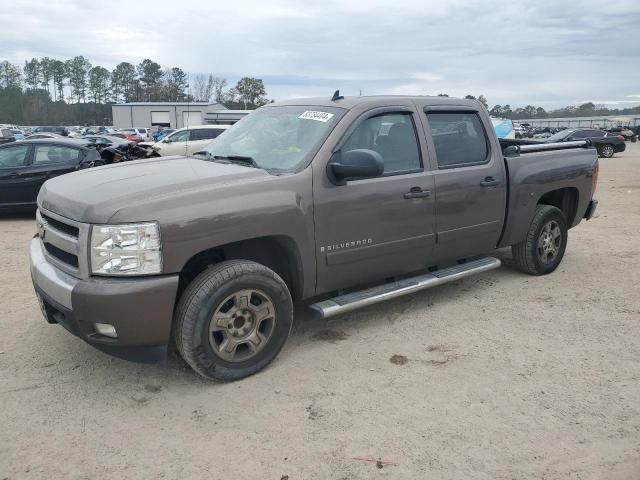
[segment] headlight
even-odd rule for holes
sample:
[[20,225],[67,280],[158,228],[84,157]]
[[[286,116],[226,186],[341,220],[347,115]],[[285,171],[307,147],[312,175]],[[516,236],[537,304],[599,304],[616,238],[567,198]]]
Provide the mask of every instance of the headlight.
[[155,222],[149,223],[114,225],[93,225],[91,233],[91,270],[93,274],[102,275],[145,275],[162,273],[162,260],[159,225]]

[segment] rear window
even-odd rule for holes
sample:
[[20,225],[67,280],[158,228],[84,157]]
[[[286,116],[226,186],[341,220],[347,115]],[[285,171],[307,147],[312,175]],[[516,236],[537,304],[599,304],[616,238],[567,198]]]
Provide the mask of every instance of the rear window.
[[452,112],[429,112],[427,116],[432,133],[436,154],[438,168],[454,168],[487,163],[489,150],[486,135],[480,119],[477,113],[465,112],[456,113]]

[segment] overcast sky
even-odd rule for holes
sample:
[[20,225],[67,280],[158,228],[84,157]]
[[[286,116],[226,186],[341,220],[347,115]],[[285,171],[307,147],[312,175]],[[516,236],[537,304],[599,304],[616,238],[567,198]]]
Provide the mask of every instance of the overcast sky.
[[518,106],[529,104],[550,108],[590,101],[621,107],[640,104],[640,0],[593,1],[517,0],[486,1],[458,0],[335,0],[229,0],[137,1],[18,0],[0,10],[0,58],[23,64],[26,58],[47,56],[64,59],[80,54],[109,69],[124,60],[136,63],[148,57],[166,66],[178,66],[190,73],[213,73],[235,81],[241,76],[255,76],[264,79],[269,96],[278,100],[311,95],[329,96],[338,87],[343,94],[447,94],[457,96],[485,94],[491,106],[496,103]]

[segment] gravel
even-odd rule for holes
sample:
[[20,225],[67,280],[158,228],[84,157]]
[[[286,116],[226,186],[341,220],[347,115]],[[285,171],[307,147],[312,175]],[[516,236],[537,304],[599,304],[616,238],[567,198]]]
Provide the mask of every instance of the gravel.
[[447,479],[640,479],[640,144],[628,144],[626,152],[601,161],[598,217],[571,230],[566,257],[554,275],[534,278],[512,270],[509,250],[497,252],[506,265],[500,269],[324,322],[314,321],[300,308],[290,341],[273,365],[258,375],[232,384],[211,384],[197,377],[173,354],[165,364],[142,365],[111,358],[43,320],[30,284],[27,245],[36,230],[32,216],[0,216],[0,266],[2,273],[0,333],[0,478],[19,479],[134,479],[147,478],[312,479],[428,478]]

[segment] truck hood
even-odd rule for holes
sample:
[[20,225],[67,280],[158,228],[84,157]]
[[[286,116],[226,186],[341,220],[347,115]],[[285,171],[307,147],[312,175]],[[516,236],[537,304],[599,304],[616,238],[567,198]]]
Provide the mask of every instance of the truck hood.
[[[216,190],[236,184],[254,181],[271,177],[266,171],[234,164],[226,164],[187,157],[164,157],[145,160],[139,160],[83,170],[48,180],[41,189],[38,198],[38,206],[76,221],[90,223],[106,223],[120,210],[138,203],[153,204],[154,200],[163,201],[170,197],[176,198],[185,192],[200,190]],[[137,221],[142,219],[133,218],[128,221]]]

